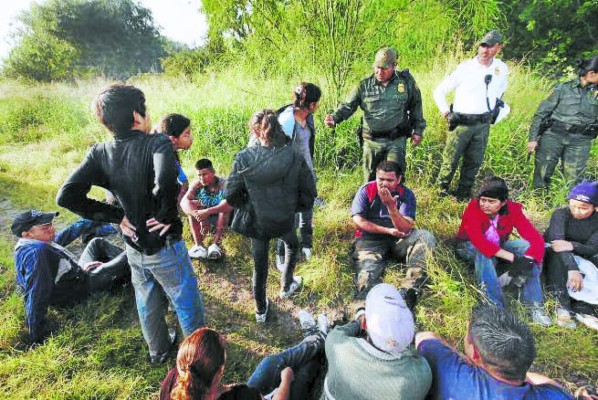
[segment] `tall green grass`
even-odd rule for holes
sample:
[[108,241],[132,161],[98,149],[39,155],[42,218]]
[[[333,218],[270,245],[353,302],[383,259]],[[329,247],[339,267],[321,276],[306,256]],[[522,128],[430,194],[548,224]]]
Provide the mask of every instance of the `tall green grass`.
[[[262,356],[295,343],[300,337],[293,315],[301,307],[327,312],[337,323],[352,317],[352,278],[349,259],[353,229],[348,210],[354,194],[361,183],[360,150],[354,133],[359,114],[332,131],[322,126],[326,112],[337,107],[324,95],[316,118],[317,134],[315,163],[318,174],[318,192],[327,204],[315,209],[315,258],[299,265],[297,273],[305,277],[305,288],[292,302],[276,300],[268,325],[259,328],[253,321],[253,303],[250,290],[251,260],[248,241],[232,233],[225,238],[226,262],[219,264],[195,263],[210,325],[226,334],[230,345],[225,382],[244,381]],[[0,353],[0,398],[150,398],[157,393],[159,382],[170,365],[154,367],[148,363],[130,286],[107,295],[98,295],[77,307],[49,312],[55,334],[45,345],[28,351],[22,302],[14,292],[12,253],[13,238],[6,234],[0,235]],[[111,138],[91,114],[89,104],[107,81],[81,81],[72,86],[58,84],[31,86],[4,80],[0,85],[0,198],[10,198],[9,208],[57,209],[54,200],[57,188],[82,159],[90,144]],[[441,56],[431,69],[410,69],[422,91],[428,128],[421,146],[408,149],[407,185],[415,191],[418,201],[417,226],[431,230],[441,240],[437,251],[429,259],[430,288],[417,311],[419,328],[439,332],[457,346],[465,332],[471,306],[480,298],[469,268],[456,258],[447,240],[456,232],[464,205],[447,198],[440,198],[433,181],[438,171],[446,133],[443,120],[432,101],[432,91],[439,81],[469,54],[458,53]],[[194,142],[191,149],[180,154],[186,171],[191,176],[196,159],[210,157],[220,175],[228,174],[235,153],[246,146],[248,137],[247,120],[258,108],[277,108],[289,102],[297,82],[275,78],[255,80],[233,69],[187,79],[145,75],[130,81],[145,91],[149,112],[154,121],[166,113],[177,112],[191,117]],[[552,192],[543,199],[530,195],[532,163],[527,161],[525,148],[531,115],[552,84],[520,65],[510,64],[510,86],[504,99],[513,109],[508,119],[493,127],[481,175],[494,173],[507,178],[515,198],[524,202],[528,214],[541,230],[546,226],[552,207],[563,203],[567,187],[557,174]],[[569,332],[555,326],[545,330],[533,327],[539,353],[534,368],[560,381],[570,389],[597,378],[598,363],[597,334],[583,327]],[[268,294],[272,300],[278,297],[278,272],[270,272]],[[385,280],[398,285],[403,272],[389,267]],[[598,161],[595,148],[588,166],[588,176],[597,177]],[[58,222],[63,225],[77,217],[64,211]],[[301,78],[323,85],[322,77]],[[101,189],[92,193],[101,198]]]

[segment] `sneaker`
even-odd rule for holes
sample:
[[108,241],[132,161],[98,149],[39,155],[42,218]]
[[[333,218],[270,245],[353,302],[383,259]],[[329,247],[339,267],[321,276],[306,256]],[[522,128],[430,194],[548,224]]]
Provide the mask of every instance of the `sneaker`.
[[303,309],[299,311],[298,316],[299,322],[302,332],[305,337],[312,335],[316,329],[316,322],[312,314],[307,311]]
[[256,321],[259,324],[264,324],[266,321],[269,308],[269,301],[270,300],[266,299],[266,309],[264,313],[255,313]]
[[207,258],[211,260],[218,260],[222,258],[222,252],[220,247],[215,242],[208,247],[207,252]]
[[201,245],[195,245],[188,251],[190,258],[199,259],[203,259],[207,258],[208,253],[205,247]]
[[318,331],[322,333],[325,337],[328,333],[329,321],[327,317],[324,313],[320,313],[317,317],[317,327]]
[[302,252],[304,256],[306,261],[310,261],[310,260],[312,256],[312,249],[310,248],[305,247],[300,251]]
[[168,327],[169,342],[171,346],[172,347],[174,347],[176,345],[177,337],[177,330],[173,327]]
[[276,267],[280,272],[284,272],[285,268],[285,255],[283,254],[276,254]]
[[302,277],[298,276],[294,276],[296,277],[293,277],[293,281],[287,291],[281,290],[279,294],[280,299],[285,299],[291,297],[302,285]]
[[555,312],[556,316],[556,322],[558,326],[563,327],[569,329],[574,329],[576,328],[576,324],[572,318],[570,312],[564,308],[558,307]]
[[536,323],[545,327],[548,327],[552,325],[552,322],[550,318],[545,312],[543,306],[537,305],[535,305],[530,308],[530,312],[533,324],[534,323]]
[[598,331],[598,318],[595,317],[590,315],[577,313],[576,315],[575,313],[575,318],[581,323],[585,325],[590,328]]

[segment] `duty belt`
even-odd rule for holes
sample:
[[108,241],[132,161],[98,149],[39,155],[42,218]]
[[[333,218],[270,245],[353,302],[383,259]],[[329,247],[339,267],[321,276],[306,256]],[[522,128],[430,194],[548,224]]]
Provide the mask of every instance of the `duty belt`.
[[363,130],[363,134],[365,138],[370,139],[383,139],[381,138],[395,139],[402,136],[407,136],[400,132],[398,127],[387,131],[372,131],[367,128],[364,125]]
[[554,119],[552,121],[552,127],[556,128],[560,130],[565,131],[569,133],[579,134],[583,134],[587,132],[586,131],[587,126],[585,125],[573,124],[565,123],[561,121]]
[[469,114],[463,113],[453,112],[453,116],[457,118],[458,125],[474,125],[480,123],[486,123],[490,122],[492,114],[491,112],[480,114]]

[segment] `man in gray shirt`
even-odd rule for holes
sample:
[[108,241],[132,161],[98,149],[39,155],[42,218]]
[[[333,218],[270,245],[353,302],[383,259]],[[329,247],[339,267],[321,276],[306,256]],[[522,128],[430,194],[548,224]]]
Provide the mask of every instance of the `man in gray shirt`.
[[414,318],[397,289],[389,284],[381,283],[371,289],[366,298],[365,309],[358,312],[355,320],[330,332],[325,343],[325,350],[328,363],[328,370],[325,380],[321,400],[348,399],[378,400],[385,399],[425,399],[432,382],[431,370],[425,359],[409,348],[414,338]]

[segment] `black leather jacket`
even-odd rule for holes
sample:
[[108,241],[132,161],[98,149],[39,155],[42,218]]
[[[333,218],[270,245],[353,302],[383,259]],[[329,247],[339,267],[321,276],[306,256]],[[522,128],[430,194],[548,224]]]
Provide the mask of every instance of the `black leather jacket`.
[[[134,241],[126,237],[127,244],[148,255],[154,254],[166,245],[168,241],[180,240],[182,232],[182,225],[178,215],[177,202],[178,188],[175,150],[169,140],[165,135],[149,135],[140,131],[129,131],[122,133],[116,133],[113,141],[95,144],[88,152],[84,160],[66,181],[58,192],[56,200],[59,205],[85,218],[119,224],[125,215],[136,228],[138,240]],[[104,203],[88,197],[91,186],[98,186],[113,192],[120,207]],[[151,218],[171,226],[165,237],[160,237],[157,232],[150,233],[146,227],[146,221]]]
[[289,144],[279,148],[264,147],[259,145],[247,148],[236,154],[231,172],[227,180],[225,195],[227,202],[236,209],[233,219],[232,228],[243,235],[254,238],[265,239],[277,237],[293,229],[295,212],[311,210],[316,194],[316,190],[314,178],[303,156]]

